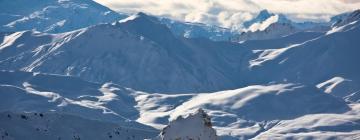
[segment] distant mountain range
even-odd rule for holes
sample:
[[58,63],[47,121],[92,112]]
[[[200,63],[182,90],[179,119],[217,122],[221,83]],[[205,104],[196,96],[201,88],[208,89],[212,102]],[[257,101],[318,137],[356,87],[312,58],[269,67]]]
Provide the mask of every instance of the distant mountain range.
[[[71,1],[65,0],[61,0],[57,1],[53,0],[46,0],[44,1],[36,0],[32,2],[37,6],[29,7],[27,6],[27,2],[19,0],[15,0],[10,2],[6,1],[1,1],[1,7],[3,11],[0,15],[2,17],[0,20],[0,31],[5,32],[9,32],[27,30],[36,30],[41,32],[54,33],[60,33],[74,30],[101,23],[111,23],[128,17],[128,15],[118,13],[91,0],[75,0]],[[187,38],[206,38],[215,41],[228,41],[241,42],[247,40],[260,40],[283,37],[298,32],[308,31],[313,32],[324,32],[330,29],[331,25],[350,13],[346,13],[334,16],[330,22],[317,23],[313,22],[305,22],[299,23],[289,20],[285,15],[279,14],[273,14],[266,10],[262,10],[255,18],[243,23],[244,30],[232,30],[232,29],[198,23],[187,23],[166,18],[162,18],[154,17],[159,19],[161,23],[166,25],[175,35]],[[12,8],[16,4],[16,9]]]

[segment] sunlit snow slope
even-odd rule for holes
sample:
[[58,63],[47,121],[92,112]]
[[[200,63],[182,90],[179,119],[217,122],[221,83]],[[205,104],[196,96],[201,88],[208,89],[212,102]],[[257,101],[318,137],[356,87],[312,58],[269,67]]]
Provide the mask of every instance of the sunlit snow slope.
[[55,33],[62,32],[70,31],[81,28],[96,24],[103,23],[113,22],[121,19],[126,17],[125,15],[117,13],[108,8],[101,5],[91,0],[33,0],[29,1],[23,0],[2,0],[0,3],[0,32],[9,31],[36,30],[38,31]]

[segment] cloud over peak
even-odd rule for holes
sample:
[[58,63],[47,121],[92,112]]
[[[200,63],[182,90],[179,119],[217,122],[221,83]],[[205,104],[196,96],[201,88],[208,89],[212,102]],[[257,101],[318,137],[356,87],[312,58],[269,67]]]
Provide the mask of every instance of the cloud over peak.
[[290,17],[290,19],[298,21],[306,21],[310,20],[321,21],[328,20],[331,16],[356,9],[360,9],[360,2],[357,0],[318,0],[314,1],[304,0],[278,0],[274,1],[266,0],[195,0],[183,0],[179,1],[175,0],[123,0],[119,1],[111,0],[94,0],[119,12],[129,13],[144,12],[159,16],[169,17],[175,19],[190,22],[198,22],[215,25],[226,27],[238,28],[245,21],[249,20],[258,14],[258,12],[264,9],[267,9],[272,12],[285,14]]

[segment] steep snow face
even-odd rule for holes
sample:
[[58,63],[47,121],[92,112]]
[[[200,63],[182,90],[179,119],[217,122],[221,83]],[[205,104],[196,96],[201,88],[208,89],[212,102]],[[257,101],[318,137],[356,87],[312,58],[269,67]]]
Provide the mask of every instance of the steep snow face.
[[213,140],[217,140],[218,138],[216,134],[216,132],[212,127],[210,116],[209,116],[201,109],[198,110],[198,111],[193,114],[191,114],[186,117],[182,117],[180,116],[174,120],[170,122],[168,126],[165,127],[162,131],[160,136],[162,140],[173,140],[182,139],[186,140],[188,139]]
[[36,30],[43,32],[57,33],[69,31],[85,27],[96,24],[103,23],[112,22],[123,18],[126,16],[117,13],[91,0],[70,0],[72,1],[64,0],[35,0],[31,1],[32,6],[28,6],[30,2],[20,0],[15,0],[11,1],[1,1],[0,4],[0,14],[2,18],[0,20],[0,31],[7,31]]
[[[332,29],[327,32],[326,35],[332,34],[338,32],[345,32],[349,30],[353,30],[353,29],[358,27],[360,23],[360,10],[357,10],[350,13],[346,13],[333,17],[331,22],[333,23],[332,25]],[[335,20],[337,21],[332,21]]]
[[0,135],[2,140],[34,139],[39,140],[45,140],[54,139],[61,140],[65,139],[72,140],[78,140],[87,139],[85,140],[114,139],[141,140],[154,137],[158,133],[155,131],[149,131],[133,128],[126,127],[119,124],[86,119],[79,117],[67,114],[60,114],[52,112],[47,113],[39,112],[32,112],[22,113],[6,111],[0,113]]
[[326,35],[332,34],[338,32],[343,32],[347,30],[350,30],[354,28],[354,26],[356,26],[358,21],[355,21],[351,22],[351,23],[340,26],[339,25],[337,26],[332,27],[332,29],[326,32]]
[[24,72],[14,72],[2,71],[0,74],[0,94],[1,98],[0,105],[0,112],[8,111],[19,112],[50,112],[48,111],[64,114],[69,114],[93,120],[98,120],[104,122],[109,122],[116,123],[124,127],[142,129],[150,131],[155,131],[155,129],[133,121],[139,116],[139,112],[133,107],[137,104],[131,94],[133,91],[130,89],[124,88],[114,84],[109,83],[101,84],[87,82],[75,77],[40,74]]
[[[171,31],[164,25],[159,22],[156,18],[140,13],[134,18],[125,22],[116,22],[112,24],[102,24],[70,32],[59,34],[48,34],[36,33],[29,31],[22,33],[16,33],[5,36],[7,41],[9,37],[13,40],[1,44],[0,69],[33,71],[77,76],[89,81],[104,82],[112,81],[121,85],[139,90],[151,92],[166,92],[171,93],[176,92],[181,93],[203,91],[211,91],[239,87],[241,83],[241,76],[234,76],[239,74],[236,69],[241,63],[243,54],[250,53],[246,48],[238,47],[236,43],[214,42],[200,39],[196,40],[186,39],[180,39],[173,35]],[[20,34],[18,38],[12,38],[9,36],[16,36]]]

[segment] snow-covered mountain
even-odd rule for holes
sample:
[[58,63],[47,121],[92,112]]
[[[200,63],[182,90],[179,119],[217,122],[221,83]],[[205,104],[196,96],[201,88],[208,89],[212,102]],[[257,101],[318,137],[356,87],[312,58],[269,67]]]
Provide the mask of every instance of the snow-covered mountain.
[[[33,1],[36,6],[27,7],[24,1],[15,0],[3,2],[0,23],[5,25],[0,35],[0,132],[1,139],[24,139],[31,137],[38,139],[173,139],[179,138],[226,139],[359,139],[360,117],[360,68],[357,64],[360,40],[360,22],[359,11],[342,14],[333,18],[330,23],[295,23],[280,14],[273,14],[263,10],[255,19],[244,24],[251,31],[243,34],[247,38],[235,43],[226,40],[232,34],[226,29],[213,26],[175,21],[139,13],[120,20],[120,15],[90,0]],[[59,21],[65,19],[64,26],[57,26]]]
[[265,9],[266,10],[261,10],[258,15],[254,18],[248,21],[245,21],[243,24],[244,28],[250,28],[251,25],[252,27],[252,25],[257,23],[261,23],[265,21],[271,17],[276,15],[274,14],[269,12],[269,11]]
[[[335,77],[351,78],[356,81],[358,77],[354,73],[358,68],[349,63],[357,59],[356,50],[357,38],[359,27],[353,22],[343,27],[335,27],[325,35],[311,32],[303,32],[279,39],[263,41],[247,41],[241,44],[226,42],[215,42],[205,39],[188,39],[175,36],[166,26],[153,17],[143,13],[139,13],[121,21],[110,24],[101,24],[70,32],[59,34],[46,34],[27,31],[8,34],[4,33],[2,37],[4,41],[0,46],[0,69],[19,70],[78,76],[86,80],[105,82],[111,81],[135,89],[150,92],[166,92],[179,93],[216,91],[254,84],[266,84],[273,81],[289,81],[315,85]],[[320,75],[315,72],[320,69],[324,70]],[[313,60],[313,64],[309,64],[309,60]],[[342,49],[345,45],[347,49]],[[271,76],[267,72],[272,72]],[[340,57],[335,59],[334,56]]]
[[0,65],[1,69],[30,71],[78,76],[90,81],[106,82],[111,81],[129,87],[140,90],[152,92],[184,92],[211,91],[238,87],[241,83],[241,78],[236,70],[237,66],[241,64],[241,54],[248,52],[246,48],[237,47],[237,43],[215,42],[204,39],[189,39],[176,37],[166,26],[162,24],[155,18],[141,13],[111,24],[102,24],[70,32],[59,34],[47,34],[30,31],[26,31],[9,34],[3,36],[4,40],[0,48]]
[[287,18],[285,15],[281,14],[276,14],[270,13],[266,10],[262,10],[254,19],[244,22],[243,26],[245,27],[245,31],[238,35],[235,35],[232,39],[233,41],[238,42],[249,40],[261,40],[268,39],[279,38],[293,34],[299,32],[305,32],[303,31],[312,32],[324,32],[328,30],[330,25],[329,23],[302,22],[294,22]]
[[34,0],[30,1],[22,0],[2,0],[0,3],[0,31],[3,32],[5,31],[8,32],[27,30],[35,30],[45,32],[56,33],[70,31],[101,23],[107,23],[116,21],[126,17],[125,15],[117,13],[91,0]]
[[[324,35],[300,44],[287,45],[286,47],[274,49],[263,49],[254,51],[254,53],[259,55],[249,61],[249,68],[253,71],[252,80],[257,79],[262,81],[266,79],[276,81],[284,80],[285,81],[296,81],[302,83],[306,83],[314,85],[318,83],[322,83],[336,77],[340,77],[348,80],[355,85],[359,85],[360,76],[356,72],[360,70],[360,66],[354,65],[354,60],[360,59],[358,54],[359,50],[356,44],[359,44],[358,35],[360,34],[360,30],[358,21],[355,21],[340,27],[335,26]],[[346,88],[350,91],[342,91],[348,94],[356,93],[358,89],[357,86],[350,86],[354,88]],[[273,73],[270,75],[265,73],[269,72]]]

